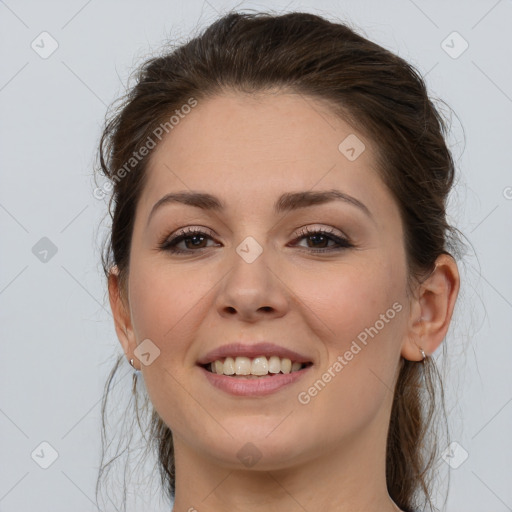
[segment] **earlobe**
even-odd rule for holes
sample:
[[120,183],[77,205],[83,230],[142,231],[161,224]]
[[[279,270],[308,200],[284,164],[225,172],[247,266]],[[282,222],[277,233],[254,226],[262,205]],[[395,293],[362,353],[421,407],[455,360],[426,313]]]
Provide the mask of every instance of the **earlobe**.
[[133,351],[136,347],[136,342],[126,301],[123,297],[118,275],[118,270],[115,265],[111,270],[108,280],[109,299],[111,308],[113,314],[116,333],[126,355],[128,359],[132,358]]
[[423,359],[422,350],[427,357],[436,351],[445,337],[449,327],[460,285],[460,279],[456,263],[450,255],[442,254],[437,258],[435,270],[418,286],[418,294],[412,306],[408,336],[403,345],[401,354],[406,360],[419,361]]

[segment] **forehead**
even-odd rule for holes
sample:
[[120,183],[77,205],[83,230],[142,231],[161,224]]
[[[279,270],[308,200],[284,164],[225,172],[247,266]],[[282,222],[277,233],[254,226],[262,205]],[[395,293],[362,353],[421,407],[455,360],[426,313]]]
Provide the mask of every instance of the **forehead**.
[[[182,116],[152,153],[147,170],[147,184],[141,198],[141,208],[147,210],[167,191],[192,189],[211,192],[234,201],[246,202],[258,199],[270,203],[283,191],[340,188],[347,193],[371,202],[373,196],[386,192],[376,171],[371,142],[334,113],[327,103],[300,94],[271,92],[254,94],[230,92],[201,101],[187,114]],[[354,152],[346,154],[348,145],[355,149],[357,158],[353,158]]]

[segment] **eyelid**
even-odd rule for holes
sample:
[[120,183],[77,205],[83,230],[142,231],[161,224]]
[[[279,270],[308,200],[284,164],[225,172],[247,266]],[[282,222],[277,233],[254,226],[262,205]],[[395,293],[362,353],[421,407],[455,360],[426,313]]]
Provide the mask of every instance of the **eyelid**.
[[296,229],[294,232],[301,235],[310,233],[311,232],[322,231],[348,240],[349,238],[344,232],[340,230],[329,225],[328,226],[320,224],[308,224],[304,226]]
[[165,234],[159,238],[159,246],[164,245],[170,241],[178,238],[179,237],[196,234],[196,232],[202,232],[212,238],[217,237],[211,229],[204,226],[198,225],[190,225],[176,230],[170,233],[165,232]]

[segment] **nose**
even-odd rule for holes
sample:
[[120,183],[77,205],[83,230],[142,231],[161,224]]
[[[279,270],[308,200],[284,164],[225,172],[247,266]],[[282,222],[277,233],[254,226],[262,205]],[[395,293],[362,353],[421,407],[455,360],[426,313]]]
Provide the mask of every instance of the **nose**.
[[254,322],[264,319],[277,318],[285,315],[289,305],[289,294],[287,286],[280,278],[278,268],[273,268],[266,257],[265,250],[253,261],[245,259],[235,251],[229,262],[230,267],[222,281],[216,299],[216,308],[221,316],[231,317],[238,316],[241,321]]

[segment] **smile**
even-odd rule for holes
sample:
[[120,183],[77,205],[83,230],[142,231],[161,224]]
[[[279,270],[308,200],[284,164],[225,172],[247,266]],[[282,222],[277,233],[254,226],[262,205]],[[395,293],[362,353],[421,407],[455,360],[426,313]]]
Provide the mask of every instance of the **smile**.
[[313,365],[313,363],[305,363],[293,362],[289,359],[273,356],[269,358],[262,356],[251,358],[239,356],[235,358],[228,357],[198,366],[210,384],[228,394],[238,396],[264,396],[275,392],[301,379]]
[[277,356],[260,356],[252,358],[241,356],[235,357],[228,357],[216,360],[201,366],[212,373],[229,376],[238,377],[246,376],[258,378],[270,375],[285,374],[296,372],[312,364],[308,363],[292,362],[289,358],[281,358]]

